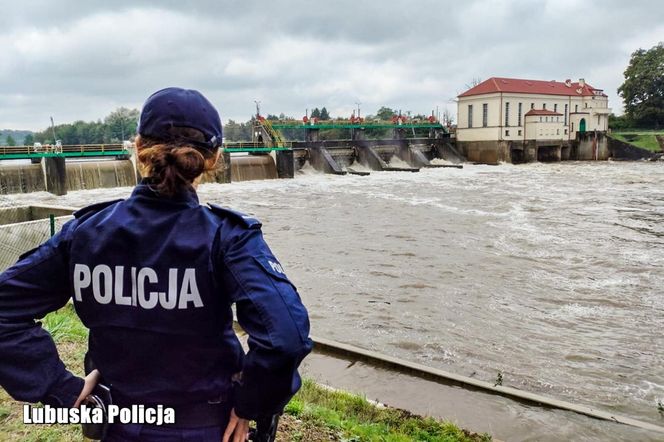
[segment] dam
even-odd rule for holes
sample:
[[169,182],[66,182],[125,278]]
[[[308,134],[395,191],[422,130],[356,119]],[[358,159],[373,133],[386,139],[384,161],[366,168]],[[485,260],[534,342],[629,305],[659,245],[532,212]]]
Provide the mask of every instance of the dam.
[[[215,170],[204,175],[202,183],[225,183],[252,180],[291,178],[307,164],[321,172],[338,175],[369,175],[372,171],[393,172],[416,172],[429,168],[462,168],[464,163],[485,164],[547,162],[619,159],[646,159],[657,157],[654,153],[631,146],[599,132],[578,133],[575,140],[556,144],[538,142],[458,142],[451,132],[432,117],[424,121],[410,121],[399,116],[391,122],[364,122],[354,118],[349,121],[318,122],[270,121],[258,114],[253,119],[253,141],[224,143],[221,157]],[[67,191],[132,186],[140,179],[133,143],[126,142],[121,145],[32,146],[0,147],[0,194],[26,193],[43,191],[63,196]],[[332,130],[345,131],[351,135],[344,139],[322,139],[321,134]],[[297,140],[287,140],[283,133],[298,134]]]

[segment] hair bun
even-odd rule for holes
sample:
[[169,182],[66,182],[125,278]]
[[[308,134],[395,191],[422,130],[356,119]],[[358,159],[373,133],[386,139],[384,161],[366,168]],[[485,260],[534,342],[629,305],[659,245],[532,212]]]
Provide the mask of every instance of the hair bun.
[[182,177],[188,181],[192,181],[205,171],[205,159],[201,152],[191,147],[178,147],[171,149],[170,154],[173,159],[172,167],[175,167],[177,171]]
[[166,152],[164,158],[167,165],[171,165],[176,164],[177,160],[177,156],[175,154],[172,149],[167,151]]

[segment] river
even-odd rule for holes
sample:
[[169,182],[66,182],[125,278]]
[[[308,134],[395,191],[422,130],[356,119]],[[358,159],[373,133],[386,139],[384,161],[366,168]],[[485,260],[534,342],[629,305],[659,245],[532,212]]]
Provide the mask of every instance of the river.
[[[201,185],[200,200],[214,202],[253,214],[263,221],[266,238],[300,292],[312,317],[312,333],[491,382],[501,373],[503,384],[624,414],[661,425],[663,421],[657,410],[657,400],[664,400],[664,294],[664,167],[661,163],[567,162],[554,164],[484,166],[467,165],[462,169],[423,169],[420,173],[382,172],[365,177],[323,175],[307,170],[294,179]],[[128,196],[130,188],[70,192],[62,198],[45,193],[3,196],[1,204],[40,203],[80,206],[100,200]]]

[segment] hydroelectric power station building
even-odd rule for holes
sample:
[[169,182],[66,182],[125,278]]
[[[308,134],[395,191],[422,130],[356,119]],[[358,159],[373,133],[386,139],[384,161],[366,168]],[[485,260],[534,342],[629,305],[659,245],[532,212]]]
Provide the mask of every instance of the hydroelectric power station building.
[[547,161],[601,159],[609,154],[604,136],[608,128],[608,117],[612,110],[608,106],[608,97],[602,90],[593,87],[581,79],[576,83],[569,80],[562,82],[493,77],[458,95],[458,111],[457,140],[458,146],[470,161],[493,163],[501,161],[517,163],[535,161]]

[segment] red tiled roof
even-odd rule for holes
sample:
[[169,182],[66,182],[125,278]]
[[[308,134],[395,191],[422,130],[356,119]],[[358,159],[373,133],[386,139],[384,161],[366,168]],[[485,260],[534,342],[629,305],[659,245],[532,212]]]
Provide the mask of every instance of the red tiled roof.
[[594,88],[587,83],[582,86],[577,82],[570,82],[568,87],[567,82],[518,79],[493,77],[459,95],[461,97],[478,95],[501,92],[549,95],[576,96],[591,96],[596,95],[594,91],[599,91],[603,97],[607,97],[604,93]]
[[527,116],[562,116],[562,114],[560,113],[545,109],[531,109],[524,115]]

